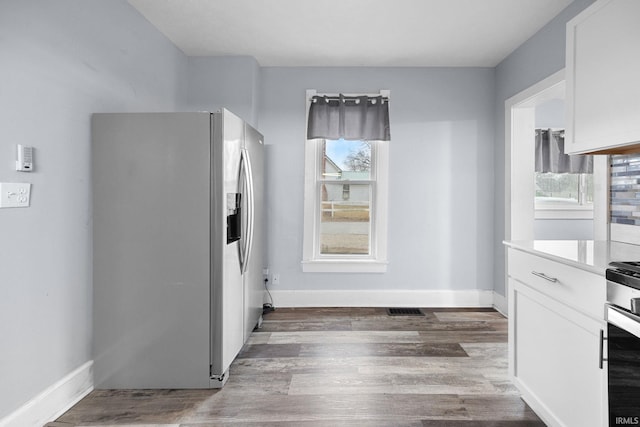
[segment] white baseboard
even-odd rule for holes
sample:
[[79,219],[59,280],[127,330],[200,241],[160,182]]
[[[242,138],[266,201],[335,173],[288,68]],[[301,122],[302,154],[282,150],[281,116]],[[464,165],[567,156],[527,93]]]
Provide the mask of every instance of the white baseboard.
[[495,309],[506,317],[508,317],[508,302],[506,296],[501,295],[497,293],[494,290],[493,295],[493,306]]
[[56,419],[89,393],[93,390],[93,361],[89,361],[43,391],[28,402],[6,417],[0,420],[0,427],[10,427],[41,426]]
[[494,291],[476,290],[349,290],[270,290],[274,306],[283,308],[288,307],[492,307],[494,303]]

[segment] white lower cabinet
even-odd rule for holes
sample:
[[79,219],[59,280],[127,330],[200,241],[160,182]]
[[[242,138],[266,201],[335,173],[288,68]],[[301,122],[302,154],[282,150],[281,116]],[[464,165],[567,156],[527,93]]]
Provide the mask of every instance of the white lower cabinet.
[[[548,425],[572,427],[606,426],[606,371],[599,368],[600,350],[600,332],[604,327],[604,320],[572,306],[569,289],[574,288],[573,292],[580,293],[580,282],[572,282],[570,271],[575,270],[577,278],[584,280],[584,273],[591,275],[586,286],[601,282],[602,295],[593,295],[592,298],[602,299],[600,306],[604,311],[605,287],[605,278],[579,269],[544,259],[545,271],[539,271],[540,257],[509,248],[509,304],[510,308],[509,327],[510,373],[523,398]],[[531,267],[527,273],[533,278],[529,281],[523,273],[527,268],[522,256],[530,258]],[[540,272],[547,277],[543,286],[539,286]],[[577,295],[576,300],[584,299],[584,295]],[[512,262],[514,258],[518,259],[517,266]]]

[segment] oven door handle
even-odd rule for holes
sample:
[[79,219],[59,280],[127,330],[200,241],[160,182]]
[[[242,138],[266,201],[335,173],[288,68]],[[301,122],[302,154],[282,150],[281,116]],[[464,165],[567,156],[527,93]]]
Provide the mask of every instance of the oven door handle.
[[633,314],[617,307],[607,304],[605,312],[605,317],[607,322],[614,325],[639,338],[640,338],[640,316]]
[[608,339],[604,336],[604,331],[601,329],[599,332],[599,368],[603,370],[604,362],[609,360],[608,359],[604,357],[604,341]]

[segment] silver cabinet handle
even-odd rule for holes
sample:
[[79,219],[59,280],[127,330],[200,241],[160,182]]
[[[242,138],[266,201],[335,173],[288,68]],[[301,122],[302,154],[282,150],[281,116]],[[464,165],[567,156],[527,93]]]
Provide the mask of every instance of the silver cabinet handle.
[[532,271],[531,274],[532,274],[543,279],[553,283],[559,282],[557,278],[548,276],[543,273]]
[[604,357],[604,341],[608,339],[604,336],[604,331],[601,329],[599,332],[600,339],[599,342],[599,368],[603,370],[603,365],[605,361],[608,361],[608,359]]

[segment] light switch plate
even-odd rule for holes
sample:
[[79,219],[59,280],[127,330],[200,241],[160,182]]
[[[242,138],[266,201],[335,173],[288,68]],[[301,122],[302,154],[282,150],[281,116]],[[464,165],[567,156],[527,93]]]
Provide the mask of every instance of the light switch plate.
[[30,195],[31,183],[0,183],[0,208],[30,207]]

